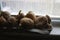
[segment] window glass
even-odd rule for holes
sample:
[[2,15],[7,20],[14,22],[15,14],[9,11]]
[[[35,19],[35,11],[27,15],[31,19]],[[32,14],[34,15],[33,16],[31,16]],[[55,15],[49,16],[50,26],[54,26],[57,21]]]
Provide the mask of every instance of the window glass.
[[[54,17],[59,16],[60,16],[60,7],[59,9],[60,5],[59,6],[60,2],[57,0],[12,0],[14,1],[10,0],[2,0],[2,4],[1,2],[2,6],[1,4],[2,8],[1,6],[2,10],[6,10],[10,12],[11,12],[12,16],[14,13],[14,15],[18,13],[19,10],[23,10],[22,11],[25,15],[28,11],[32,11],[37,15],[46,15],[47,14],[51,16],[56,16]],[[59,3],[58,4],[58,2],[59,2]]]
[[54,3],[53,11],[52,15],[55,15],[58,16],[56,15],[60,16],[60,0],[55,0]]

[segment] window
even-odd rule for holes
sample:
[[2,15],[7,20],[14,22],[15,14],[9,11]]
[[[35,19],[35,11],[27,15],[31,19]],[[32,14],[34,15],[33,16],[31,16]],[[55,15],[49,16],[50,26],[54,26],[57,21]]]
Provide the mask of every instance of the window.
[[12,0],[14,1],[10,0],[3,0],[5,1],[2,0],[2,4],[1,2],[2,6],[1,4],[2,8],[2,11],[4,9],[5,10],[9,10],[7,11],[11,12],[12,16],[14,13],[14,15],[18,13],[19,10],[23,10],[21,11],[26,14],[28,11],[32,11],[35,12],[36,15],[46,15],[47,14],[51,16],[56,16],[54,17],[60,16],[60,7],[59,9],[60,5],[59,6],[60,2],[57,0]]

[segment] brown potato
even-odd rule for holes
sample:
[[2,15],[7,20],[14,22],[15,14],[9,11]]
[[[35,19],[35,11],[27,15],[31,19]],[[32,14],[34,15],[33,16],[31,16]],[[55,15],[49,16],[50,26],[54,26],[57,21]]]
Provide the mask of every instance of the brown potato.
[[17,19],[20,19],[24,17],[24,14],[23,13],[19,13],[21,14],[17,15]]
[[46,17],[42,16],[38,17],[37,16],[35,23],[36,28],[43,29],[44,27],[44,25],[46,25],[48,21]]
[[44,24],[45,29],[51,29],[52,27],[52,25],[48,23],[45,25]]
[[49,25],[51,23],[51,19],[47,14],[46,17],[47,18]]
[[18,16],[18,17],[23,18],[24,17],[24,13],[21,13],[22,10],[20,10]]
[[48,21],[46,17],[42,16],[37,18],[36,19],[36,23],[40,23],[44,25],[45,24],[47,24],[47,20]]
[[0,16],[0,24],[3,24],[7,22],[5,18],[2,16]]
[[34,13],[31,11],[29,11],[26,15],[25,17],[30,18],[34,21],[35,21],[36,17]]
[[16,19],[18,20],[18,24],[19,22],[25,15],[23,13],[22,14],[20,9],[18,16],[17,14]]
[[22,18],[20,21],[19,25],[26,29],[30,29],[34,27],[34,23],[32,19],[28,18],[24,17],[26,18]]
[[1,11],[1,16],[3,16],[6,20],[11,16],[9,12],[5,11]]
[[8,22],[14,25],[17,21],[17,19],[15,17],[11,16],[12,17],[8,18]]
[[1,10],[0,12],[0,17],[1,15]]

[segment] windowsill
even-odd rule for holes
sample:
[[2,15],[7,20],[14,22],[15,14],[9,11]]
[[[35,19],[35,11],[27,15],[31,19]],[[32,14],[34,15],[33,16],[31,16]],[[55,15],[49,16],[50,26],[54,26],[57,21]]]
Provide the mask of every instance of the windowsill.
[[60,28],[60,17],[51,17],[52,22],[51,23],[53,28],[50,34],[53,35],[60,35],[60,30],[59,32]]
[[53,35],[60,35],[60,30],[59,32],[60,28],[60,27],[56,26],[55,28],[54,26],[50,34]]
[[51,17],[52,22],[51,22],[54,27],[58,26],[59,28],[60,26],[60,17]]

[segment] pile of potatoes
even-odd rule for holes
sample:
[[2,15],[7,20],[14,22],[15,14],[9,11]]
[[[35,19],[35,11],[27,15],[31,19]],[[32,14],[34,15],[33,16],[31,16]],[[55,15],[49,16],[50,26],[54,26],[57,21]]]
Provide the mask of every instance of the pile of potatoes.
[[51,24],[51,19],[48,15],[44,16],[39,15],[41,16],[36,15],[31,11],[29,11],[25,16],[24,13],[21,12],[21,9],[18,14],[19,15],[11,15],[9,12],[5,11],[1,11],[0,16],[0,26],[8,26],[6,25],[10,26],[8,25],[13,26],[14,26],[18,25],[20,29],[20,27],[21,27],[25,29],[30,29],[34,28],[41,29],[50,29],[52,27]]

